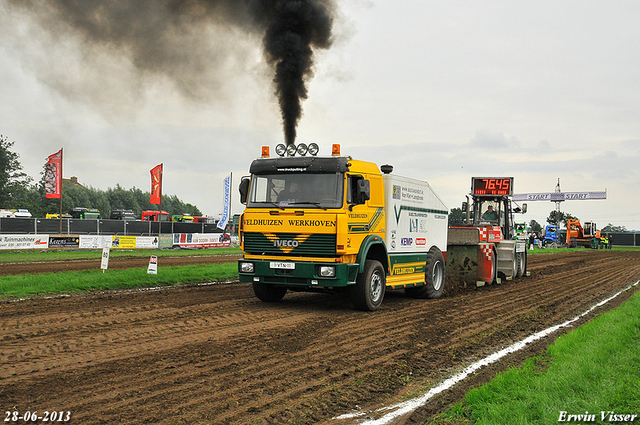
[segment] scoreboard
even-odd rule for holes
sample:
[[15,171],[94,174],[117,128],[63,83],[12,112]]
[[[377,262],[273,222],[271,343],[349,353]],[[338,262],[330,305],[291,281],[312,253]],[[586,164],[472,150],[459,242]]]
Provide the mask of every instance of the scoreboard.
[[472,177],[472,195],[503,196],[513,196],[513,177],[499,178],[494,178]]

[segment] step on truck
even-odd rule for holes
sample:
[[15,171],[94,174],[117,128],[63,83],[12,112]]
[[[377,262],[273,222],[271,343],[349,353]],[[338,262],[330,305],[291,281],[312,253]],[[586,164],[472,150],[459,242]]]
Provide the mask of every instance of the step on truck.
[[462,206],[462,210],[467,213],[464,225],[449,228],[447,246],[447,274],[450,279],[480,286],[493,283],[500,283],[502,279],[510,279],[527,275],[527,253],[525,240],[517,239],[514,230],[514,213],[526,213],[527,205],[517,206],[512,202],[514,177],[499,178],[473,177],[471,181],[471,192]]
[[378,310],[387,290],[403,289],[409,296],[420,298],[439,298],[444,290],[448,209],[426,181],[396,176],[391,165],[382,166],[340,155],[340,145],[333,145],[331,156],[317,157],[318,145],[276,146],[277,157],[270,157],[268,147],[263,147],[263,156],[253,161],[250,167],[250,175],[240,182],[240,199],[247,206],[240,219],[239,230],[240,241],[244,254],[238,263],[240,282],[252,282],[255,295],[264,302],[279,302],[288,291],[310,291],[343,293],[349,296],[355,308],[367,311]]

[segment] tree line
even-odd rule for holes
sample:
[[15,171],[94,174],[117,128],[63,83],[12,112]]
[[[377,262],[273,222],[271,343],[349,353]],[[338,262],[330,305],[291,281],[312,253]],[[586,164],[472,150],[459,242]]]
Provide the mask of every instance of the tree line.
[[[171,215],[178,214],[189,214],[202,217],[202,213],[197,206],[182,201],[175,195],[163,195],[161,206],[149,202],[151,193],[137,188],[124,189],[118,183],[115,188],[108,188],[106,191],[91,187],[77,186],[68,183],[63,185],[62,194],[62,210],[63,214],[76,207],[99,209],[102,217],[107,219],[111,210],[122,209],[132,210],[138,218],[143,210],[156,210],[160,207]],[[44,185],[44,164],[40,180],[36,182],[24,172],[17,153],[12,151],[14,142],[9,141],[8,137],[0,134],[0,209],[28,209],[34,217],[43,217],[51,213],[60,213],[60,199],[46,199]]]

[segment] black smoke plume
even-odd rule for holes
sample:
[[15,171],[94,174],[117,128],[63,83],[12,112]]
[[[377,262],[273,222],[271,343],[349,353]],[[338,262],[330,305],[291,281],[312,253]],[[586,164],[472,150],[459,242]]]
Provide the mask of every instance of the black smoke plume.
[[287,144],[295,142],[297,124],[302,115],[301,100],[307,98],[306,82],[313,76],[313,52],[312,47],[321,48],[330,48],[331,40],[332,18],[325,6],[316,1],[282,0],[276,2],[272,19],[270,19],[264,40],[264,46],[267,59],[275,68],[275,76],[274,80],[283,118],[285,138]]
[[[201,90],[194,75],[205,74],[208,61],[223,62],[234,48],[222,34],[239,30],[261,39],[265,59],[273,67],[275,91],[281,109],[285,140],[289,144],[295,142],[297,125],[302,115],[302,102],[308,95],[307,84],[313,75],[314,49],[325,49],[331,47],[334,10],[334,0],[54,0],[4,0],[12,10],[27,11],[54,39],[63,39],[67,36],[79,37],[87,49],[97,46],[129,56],[133,65],[143,74],[161,74],[171,77],[183,94],[196,97]],[[218,38],[207,39],[212,27]]]

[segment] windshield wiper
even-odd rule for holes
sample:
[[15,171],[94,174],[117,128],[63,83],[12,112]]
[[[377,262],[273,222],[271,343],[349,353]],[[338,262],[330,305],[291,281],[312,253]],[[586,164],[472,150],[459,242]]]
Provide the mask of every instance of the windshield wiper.
[[297,202],[289,202],[286,204],[291,205],[299,205],[304,204],[313,205],[319,208],[326,210],[329,208],[322,206],[320,202],[308,201],[299,201]]
[[262,203],[271,205],[282,210],[284,210],[284,209],[279,203],[271,202],[262,202]]

